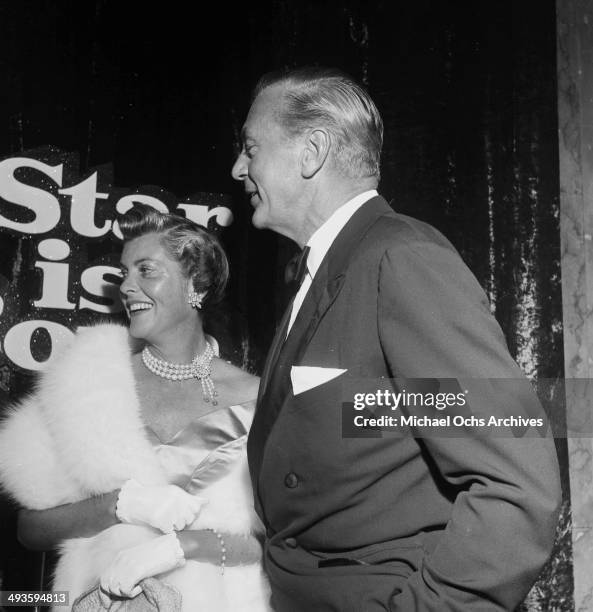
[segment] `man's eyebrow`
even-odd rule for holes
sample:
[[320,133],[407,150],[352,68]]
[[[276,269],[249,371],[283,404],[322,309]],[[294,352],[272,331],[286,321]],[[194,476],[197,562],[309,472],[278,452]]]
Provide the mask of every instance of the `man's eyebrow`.
[[244,143],[248,140],[253,140],[253,139],[249,132],[247,127],[243,126],[241,130],[241,142]]

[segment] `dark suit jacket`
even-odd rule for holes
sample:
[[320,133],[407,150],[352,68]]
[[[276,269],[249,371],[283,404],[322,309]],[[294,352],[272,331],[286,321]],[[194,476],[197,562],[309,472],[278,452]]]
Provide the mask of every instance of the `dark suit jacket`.
[[[449,242],[431,226],[393,212],[379,196],[364,204],[343,228],[321,265],[286,341],[276,336],[262,378],[258,405],[247,445],[257,511],[267,528],[265,564],[272,586],[275,610],[353,612],[387,610],[400,612],[465,610],[470,612],[511,610],[522,600],[551,551],[560,499],[558,468],[553,440],[540,437],[458,436],[381,435],[373,437],[346,437],[342,430],[344,389],[353,379],[416,378],[514,379],[529,386],[509,354],[503,335],[491,314],[485,293]],[[529,390],[485,385],[470,399],[473,414],[504,416],[541,409]],[[348,369],[346,373],[295,397],[289,376],[293,365]]]

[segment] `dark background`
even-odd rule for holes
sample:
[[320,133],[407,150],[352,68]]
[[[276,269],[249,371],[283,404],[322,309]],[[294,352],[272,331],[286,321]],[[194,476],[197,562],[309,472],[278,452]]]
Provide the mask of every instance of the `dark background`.
[[[213,314],[210,326],[236,361],[258,373],[285,301],[282,269],[296,248],[289,241],[250,227],[251,210],[229,175],[252,86],[263,72],[281,67],[315,63],[341,67],[366,85],[384,117],[385,137],[380,191],[397,211],[431,222],[451,240],[484,287],[513,354],[530,379],[564,376],[560,282],[555,22],[553,0],[478,2],[444,0],[315,2],[311,0],[266,0],[243,5],[166,2],[151,10],[146,3],[109,0],[45,1],[0,2],[0,158],[48,144],[79,156],[81,172],[110,163],[115,186],[127,189],[152,183],[182,198],[198,191],[230,195],[236,222],[220,233],[231,259],[232,275],[226,306]],[[568,509],[566,504],[555,555],[524,607],[532,610],[572,610]],[[5,588],[31,586],[37,557],[23,552],[14,541],[14,514],[5,503],[0,559]],[[16,283],[14,260],[18,238],[0,233],[0,287]],[[17,373],[5,379],[4,392],[15,396],[27,382]],[[566,447],[560,440],[565,496],[568,500]],[[565,418],[558,407],[552,420]]]

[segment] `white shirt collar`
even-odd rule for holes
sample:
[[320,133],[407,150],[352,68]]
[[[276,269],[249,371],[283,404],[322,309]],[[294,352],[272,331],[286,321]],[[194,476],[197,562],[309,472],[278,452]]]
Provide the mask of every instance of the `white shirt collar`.
[[307,269],[311,278],[314,277],[323,259],[339,233],[354,214],[361,206],[373,197],[378,195],[377,190],[368,190],[356,196],[337,209],[326,221],[323,225],[318,228],[310,238],[306,244],[311,248],[307,258]]

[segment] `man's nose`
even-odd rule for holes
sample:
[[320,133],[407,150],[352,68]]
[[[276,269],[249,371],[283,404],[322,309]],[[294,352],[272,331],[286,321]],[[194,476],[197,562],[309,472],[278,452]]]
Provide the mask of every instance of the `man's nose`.
[[232,168],[231,173],[232,177],[236,180],[241,181],[245,179],[247,175],[247,166],[245,153],[241,152],[238,156]]

